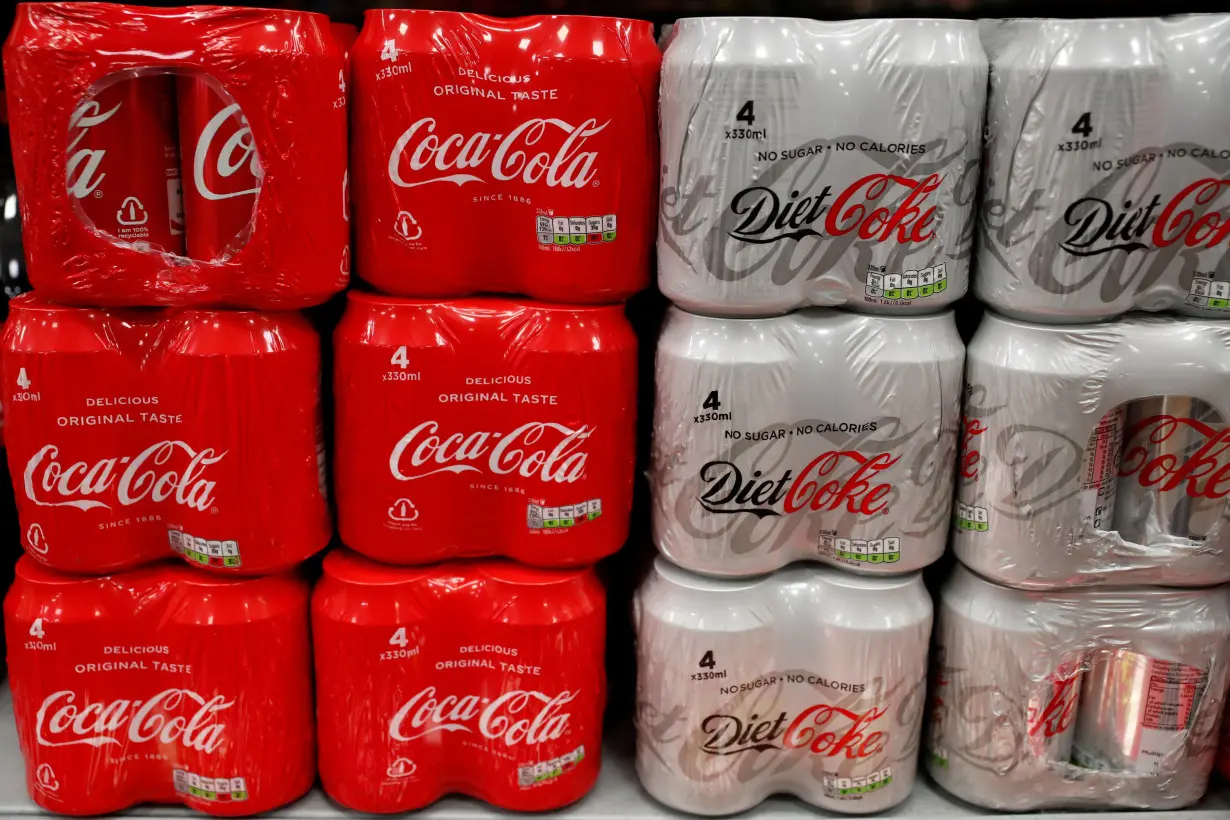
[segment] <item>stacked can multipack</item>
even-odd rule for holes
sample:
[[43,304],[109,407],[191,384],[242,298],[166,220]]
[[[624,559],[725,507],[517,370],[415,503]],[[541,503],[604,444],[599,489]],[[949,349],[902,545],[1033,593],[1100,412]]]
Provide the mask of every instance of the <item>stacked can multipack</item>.
[[321,303],[347,284],[349,259],[346,195],[347,122],[342,53],[323,15],[217,7],[158,9],[89,3],[21,5],[4,53],[12,142],[32,292],[13,300],[2,343],[7,450],[25,553],[4,605],[14,709],[30,795],[43,809],[66,814],[112,813],[142,801],[183,804],[211,815],[241,815],[272,810],[301,796],[316,779],[308,584],[294,568],[327,545],[332,532],[325,482],[319,335],[296,309]]
[[992,66],[975,291],[990,308],[969,345],[953,544],[962,565],[942,592],[927,767],[942,786],[968,801],[999,809],[1025,810],[1076,806],[1166,808],[1188,805],[1202,797],[1213,761],[1230,660],[1230,530],[1226,498],[1230,490],[1230,331],[1226,265],[1230,243],[1230,95],[1230,15],[1157,19],[984,21],[979,28]]
[[987,66],[974,23],[930,20],[873,20],[832,23],[780,18],[702,18],[677,21],[666,39],[661,96],[661,183],[658,243],[659,284],[673,301],[659,339],[651,478],[653,538],[661,554],[636,599],[639,661],[637,769],[646,791],[670,807],[704,815],[749,809],[773,792],[788,792],[824,809],[858,814],[886,809],[903,801],[913,786],[921,733],[932,606],[918,571],[940,557],[946,543],[958,433],[963,347],[948,305],[965,292],[968,280]]
[[648,22],[615,18],[554,16],[502,19],[473,14],[385,9],[369,11],[351,60],[356,275],[377,292],[352,292],[335,336],[335,473],[340,536],[347,549],[328,556],[314,602],[321,779],[325,792],[351,810],[385,813],[419,809],[449,792],[464,792],[506,810],[555,810],[586,795],[598,778],[606,681],[604,672],[605,594],[591,564],[619,549],[627,538],[632,499],[636,398],[636,340],[621,303],[648,283],[656,157],[656,101],[660,57]]

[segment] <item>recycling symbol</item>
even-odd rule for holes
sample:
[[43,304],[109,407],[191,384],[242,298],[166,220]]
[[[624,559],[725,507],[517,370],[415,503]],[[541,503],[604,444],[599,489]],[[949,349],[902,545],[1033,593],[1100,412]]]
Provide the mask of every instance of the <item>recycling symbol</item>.
[[55,792],[59,790],[60,785],[51,766],[47,763],[43,763],[37,768],[36,775],[36,779],[39,786],[43,791],[50,792]]
[[414,504],[408,498],[398,498],[388,510],[388,515],[391,520],[400,521],[411,522],[417,519],[420,514]]
[[118,224],[132,226],[142,225],[148,222],[149,214],[139,199],[130,195],[122,203],[116,217]]
[[403,757],[399,757],[389,766],[386,772],[388,777],[397,779],[412,776],[416,770],[416,766],[413,761]]
[[422,229],[413,216],[407,211],[399,211],[395,221],[394,230],[399,236],[408,241],[414,241],[418,239],[422,236]]

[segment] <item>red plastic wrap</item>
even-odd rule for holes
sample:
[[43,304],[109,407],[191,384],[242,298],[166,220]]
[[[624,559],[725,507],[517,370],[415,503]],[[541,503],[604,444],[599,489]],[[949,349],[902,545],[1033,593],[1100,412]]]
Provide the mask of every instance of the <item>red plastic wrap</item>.
[[435,302],[353,293],[335,336],[335,480],[342,542],[367,556],[392,563],[421,563],[453,557],[500,554],[541,566],[586,565],[619,549],[627,535],[635,459],[636,340],[620,306],[572,307],[493,298]]
[[[349,267],[348,226],[343,205],[346,165],[346,98],[341,86],[343,56],[322,15],[291,11],[208,7],[161,9],[95,3],[22,3],[3,53],[13,149],[30,280],[45,296],[64,302],[109,305],[215,305],[286,309],[319,303],[346,286]],[[103,191],[105,201],[126,201],[114,183],[149,177],[148,170],[132,163],[151,163],[156,172],[163,157],[134,154],[134,145],[150,138],[119,129],[85,128],[78,112],[105,114],[89,100],[112,82],[164,72],[186,75],[214,86],[244,114],[251,133],[243,136],[240,120],[220,121],[202,155],[224,176],[250,165],[241,161],[254,149],[262,172],[249,239],[230,256],[205,262],[144,249],[84,220],[80,203]],[[231,210],[250,188],[239,179],[218,180],[210,170],[198,178],[194,172],[195,144],[182,149],[190,248],[194,220],[223,223],[233,217],[209,213],[209,208]],[[194,191],[201,194],[207,212],[192,213]],[[89,195],[80,201],[65,184],[71,164],[76,193]]]
[[419,809],[449,792],[463,792],[510,811],[538,811],[558,808],[579,799],[592,788],[599,770],[602,715],[605,701],[604,643],[605,593],[592,570],[542,570],[500,561],[457,563],[410,569],[377,564],[346,550],[335,550],[324,561],[324,576],[314,591],[313,610],[321,779],[327,794],[348,808],[364,812],[398,812]]
[[294,575],[244,580],[212,578],[172,562],[113,576],[85,578],[57,574],[24,557],[17,564],[17,577],[5,600],[4,613],[14,711],[30,796],[42,808],[61,814],[90,815],[114,812],[141,802],[180,803],[209,814],[229,816],[261,813],[296,799],[310,788],[315,775],[310,643],[308,624],[309,586]]
[[357,274],[382,291],[407,296],[457,296],[483,291],[516,292],[551,301],[583,303],[623,300],[647,285],[656,217],[658,52],[650,22],[602,17],[544,16],[502,19],[457,12],[370,10],[352,53]]
[[132,567],[178,552],[194,564],[226,572],[260,575],[289,567],[326,546],[332,531],[325,495],[324,450],[319,401],[320,365],[319,338],[301,315],[201,310],[84,309],[52,305],[32,293],[13,299],[1,351],[7,407],[8,453],[25,550],[34,558],[60,571],[99,573]]

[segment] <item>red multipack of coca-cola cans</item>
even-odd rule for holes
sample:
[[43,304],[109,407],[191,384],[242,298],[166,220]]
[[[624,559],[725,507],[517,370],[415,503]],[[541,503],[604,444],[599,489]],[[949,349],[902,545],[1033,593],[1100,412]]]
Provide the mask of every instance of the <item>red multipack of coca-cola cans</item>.
[[616,551],[626,538],[633,486],[636,392],[636,340],[621,306],[567,306],[508,299],[472,298],[441,303],[353,293],[335,336],[335,470],[340,534],[344,543],[367,556],[392,563],[420,563],[460,556],[503,555],[541,566],[585,565]]
[[292,575],[250,579],[219,579],[171,562],[110,576],[87,578],[58,574],[24,557],[18,562],[17,579],[5,599],[4,611],[14,710],[29,794],[41,808],[61,814],[96,815],[120,810],[141,802],[180,803],[208,814],[230,816],[262,813],[294,800],[309,789],[315,777],[308,583]]
[[15,298],[0,349],[7,417],[9,466],[16,492],[23,546],[29,555],[53,569],[94,574],[131,567],[177,553],[195,565],[223,572],[257,575],[287,568],[325,547],[333,531],[326,503],[324,449],[320,410],[320,355],[318,335],[301,315],[191,309],[85,309],[53,305],[34,293]]
[[203,305],[291,309],[318,303],[346,286],[349,276],[346,84],[343,53],[324,16],[294,11],[206,7],[160,9],[98,3],[22,3],[3,53],[13,149],[31,284],[49,298],[68,303],[103,305]]
[[321,777],[325,792],[344,806],[362,812],[388,813],[420,809],[449,791],[470,794],[509,811],[553,810],[578,800],[591,789],[599,772],[601,719],[605,701],[604,643],[605,605],[604,590],[591,569],[546,570],[493,560],[408,569],[379,564],[347,550],[335,550],[324,561],[324,575],[313,595],[312,615],[315,650]]
[[567,303],[611,302],[627,298],[647,284],[656,210],[658,72],[661,60],[650,22],[608,17],[542,16],[502,19],[467,13],[377,9],[367,12],[363,29],[351,52],[354,106],[352,162],[356,192],[356,273],[383,292],[408,296],[459,296],[482,291],[512,292]]

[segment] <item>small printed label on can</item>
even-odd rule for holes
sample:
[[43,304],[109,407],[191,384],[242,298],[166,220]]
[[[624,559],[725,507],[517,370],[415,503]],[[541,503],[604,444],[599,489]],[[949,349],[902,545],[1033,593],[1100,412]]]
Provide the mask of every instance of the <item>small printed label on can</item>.
[[602,514],[602,506],[601,499],[590,499],[579,503],[556,506],[546,506],[530,503],[527,508],[527,527],[532,530],[544,530],[568,528],[599,518]]
[[1091,435],[1084,453],[1082,467],[1082,484],[1080,496],[1081,520],[1097,529],[1104,529],[1110,526],[1117,486],[1125,413],[1123,407],[1118,407],[1105,414]]

